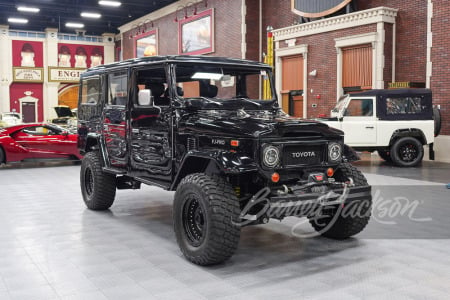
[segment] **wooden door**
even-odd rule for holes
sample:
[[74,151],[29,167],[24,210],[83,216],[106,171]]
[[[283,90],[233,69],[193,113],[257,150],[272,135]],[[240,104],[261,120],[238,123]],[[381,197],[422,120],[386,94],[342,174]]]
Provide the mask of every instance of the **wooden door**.
[[59,94],[58,99],[58,104],[60,105],[64,105],[69,106],[71,110],[72,109],[77,108],[78,104],[78,99],[79,87],[78,85],[65,89],[65,90]]
[[35,105],[37,105],[33,102],[22,102],[21,113],[22,111],[23,122],[26,123],[32,123],[36,122],[36,113]]
[[342,48],[342,86],[345,92],[366,90],[372,88],[372,68],[373,70],[372,61],[372,44],[367,44],[350,47]]
[[[292,92],[295,91],[296,94],[303,92],[303,82],[304,78],[303,73],[303,65],[304,63],[302,55],[293,55],[295,56],[282,57],[282,82],[281,86],[282,102],[282,107],[284,111],[291,114],[296,116],[303,117],[303,97],[299,96],[293,96]],[[298,101],[300,101],[298,97],[302,97],[301,103]],[[296,97],[297,100],[295,100],[291,97]],[[300,104],[302,105],[301,109],[299,108]]]
[[292,102],[291,100],[293,110],[291,111],[293,111],[292,115],[296,117],[303,117],[303,96],[299,95],[294,95],[296,96],[292,96]]

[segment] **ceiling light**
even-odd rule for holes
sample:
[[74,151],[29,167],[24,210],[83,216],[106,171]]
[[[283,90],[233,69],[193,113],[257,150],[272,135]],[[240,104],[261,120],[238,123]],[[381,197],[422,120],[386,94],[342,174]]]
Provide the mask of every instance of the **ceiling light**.
[[117,1],[102,1],[104,0],[97,2],[101,5],[107,6],[118,7],[121,5],[121,2]]
[[8,22],[13,23],[19,23],[24,24],[28,23],[28,20],[27,19],[19,18],[8,18]]
[[18,11],[27,12],[37,13],[41,10],[39,8],[33,7],[22,6],[18,6],[17,9]]
[[101,14],[97,13],[86,12],[82,12],[81,15],[82,17],[91,18],[97,18],[97,19],[101,17]]
[[67,26],[65,27],[78,28],[83,28],[84,26],[84,24],[79,23],[75,23],[69,22],[65,24]]

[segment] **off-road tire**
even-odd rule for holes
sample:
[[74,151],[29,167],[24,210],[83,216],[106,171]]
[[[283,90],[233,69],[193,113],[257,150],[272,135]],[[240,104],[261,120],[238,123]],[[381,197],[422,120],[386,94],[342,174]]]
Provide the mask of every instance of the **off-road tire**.
[[422,160],[424,155],[424,151],[423,146],[420,141],[413,137],[402,137],[395,142],[392,146],[390,152],[393,163],[398,166],[403,167],[413,167],[419,164]]
[[377,150],[378,154],[381,158],[387,162],[392,162],[391,156],[390,155],[390,151],[388,150]]
[[7,162],[6,161],[5,153],[2,147],[0,145],[0,165]]
[[441,113],[439,108],[435,107],[433,109],[434,128],[434,136],[437,137],[440,133],[442,125],[441,120]]
[[[343,207],[341,205],[329,208],[322,212],[323,214],[317,218],[309,218],[310,223],[315,230],[323,236],[335,239],[344,239],[357,234],[365,228],[370,218],[371,212],[372,200],[371,197],[369,199],[359,200],[355,200]],[[348,182],[352,179],[355,186],[364,186],[368,185],[367,181],[363,174],[355,167],[348,163],[342,163],[336,171],[334,177],[338,181]]]
[[200,173],[195,173],[187,176],[181,181],[175,193],[173,211],[173,218],[174,226],[177,242],[182,252],[187,259],[192,262],[199,265],[211,265],[221,263],[229,259],[235,252],[238,246],[240,235],[240,226],[236,223],[239,220],[240,208],[238,200],[232,188],[225,180],[218,176],[211,176]]
[[97,152],[88,152],[82,159],[80,175],[80,182],[83,199],[87,207],[92,210],[106,210],[113,204],[116,192],[116,179],[115,175],[103,172],[100,156]]

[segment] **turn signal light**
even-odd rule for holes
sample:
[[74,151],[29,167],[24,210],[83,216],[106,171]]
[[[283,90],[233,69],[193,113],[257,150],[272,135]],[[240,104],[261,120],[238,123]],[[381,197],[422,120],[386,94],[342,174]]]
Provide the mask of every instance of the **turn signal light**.
[[334,174],[334,169],[332,168],[328,168],[326,173],[328,177],[332,177]]
[[314,175],[316,181],[323,181],[323,175]]
[[230,146],[237,147],[239,146],[239,141],[237,140],[231,140],[230,144],[232,145]]
[[271,178],[272,182],[277,183],[279,181],[280,177],[280,175],[276,172],[272,174]]

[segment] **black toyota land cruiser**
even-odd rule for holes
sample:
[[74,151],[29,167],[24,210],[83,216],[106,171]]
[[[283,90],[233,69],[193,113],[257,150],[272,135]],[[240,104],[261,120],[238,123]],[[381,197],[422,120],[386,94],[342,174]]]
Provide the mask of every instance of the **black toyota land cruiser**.
[[[94,210],[107,210],[113,203],[117,189],[138,189],[142,183],[175,191],[173,214],[174,229],[179,247],[188,260],[201,265],[220,263],[233,255],[237,248],[242,226],[265,223],[271,218],[282,219],[288,216],[307,217],[315,230],[324,236],[341,239],[357,234],[366,226],[370,217],[371,205],[371,189],[362,173],[349,163],[358,158],[352,149],[343,144],[343,133],[320,122],[289,117],[280,109],[275,92],[272,69],[265,64],[243,60],[202,56],[161,56],[130,60],[93,68],[82,74],[78,112],[79,150],[84,154],[80,175],[82,196],[87,207]],[[261,99],[261,88],[263,84],[270,90],[268,99]]]

